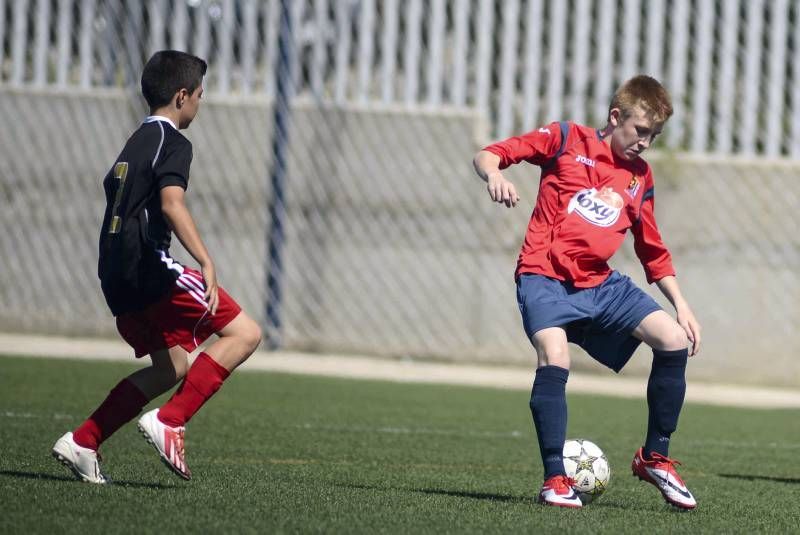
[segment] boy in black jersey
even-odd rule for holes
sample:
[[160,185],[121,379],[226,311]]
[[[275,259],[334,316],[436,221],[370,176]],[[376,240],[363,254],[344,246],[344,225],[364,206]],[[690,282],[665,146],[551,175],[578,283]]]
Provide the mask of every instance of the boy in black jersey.
[[[192,145],[178,130],[187,128],[197,113],[203,91],[202,82],[207,66],[204,60],[182,52],[166,50],[153,54],[142,72],[142,91],[151,113],[129,139],[103,182],[107,204],[100,236],[98,272],[103,293],[123,338],[131,345],[137,358],[149,354],[153,364],[132,374],[115,386],[97,409],[81,426],[61,437],[53,447],[53,455],[84,481],[103,484],[109,480],[99,469],[97,450],[103,441],[138,414],[148,402],[183,380],[180,387],[163,407],[146,412],[137,424],[145,439],[155,447],[166,465],[184,479],[192,478],[184,457],[184,425],[218,389],[231,371],[249,357],[261,341],[261,329],[218,284],[214,265],[184,202],[192,156]],[[183,266],[170,257],[169,248],[172,231],[200,266],[200,271]],[[188,354],[213,334],[220,336],[189,367]]]

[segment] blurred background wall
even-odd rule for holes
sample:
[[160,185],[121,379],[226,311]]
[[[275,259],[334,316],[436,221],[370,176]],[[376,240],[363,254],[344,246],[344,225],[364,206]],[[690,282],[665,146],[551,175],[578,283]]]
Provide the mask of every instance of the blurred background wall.
[[[800,169],[800,1],[675,0],[296,0],[292,1],[222,0],[0,0],[0,331],[111,337],[116,334],[96,279],[96,246],[104,205],[101,181],[126,139],[148,111],[138,93],[140,69],[153,51],[171,46],[209,59],[204,105],[186,134],[195,146],[188,201],[216,261],[221,282],[267,330],[269,347],[425,359],[533,365],[535,358],[521,328],[513,278],[515,259],[535,200],[539,171],[534,166],[516,166],[507,175],[521,187],[522,203],[511,211],[491,203],[470,159],[485,144],[562,118],[602,127],[612,91],[633,73],[648,73],[663,81],[673,95],[675,114],[648,159],[655,171],[657,216],[684,292],[704,327],[704,349],[689,369],[693,377],[716,381],[796,386],[800,380],[800,361],[795,357],[800,321],[800,249],[797,176]],[[647,286],[629,240],[612,263],[643,286]],[[645,373],[649,368],[649,353],[642,348],[626,373]],[[598,369],[588,358],[575,358],[576,368]],[[192,263],[176,242],[175,256]],[[276,173],[275,161],[285,162],[285,174]],[[667,305],[654,286],[647,290]]]

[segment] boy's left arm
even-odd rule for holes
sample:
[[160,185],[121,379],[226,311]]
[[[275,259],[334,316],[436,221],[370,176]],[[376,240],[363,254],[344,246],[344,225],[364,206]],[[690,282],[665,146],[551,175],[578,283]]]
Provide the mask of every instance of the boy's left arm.
[[660,290],[675,308],[679,325],[683,328],[692,344],[690,354],[695,355],[699,352],[701,338],[700,334],[701,328],[692,311],[680,290],[676,277],[670,254],[663,242],[655,220],[654,205],[654,192],[652,176],[648,171],[645,182],[647,189],[644,193],[639,218],[631,228],[634,239],[634,249],[645,271],[648,283],[656,283]]
[[210,314],[215,314],[218,306],[218,287],[214,265],[206,247],[201,238],[195,223],[184,201],[185,190],[181,187],[171,185],[161,189],[160,196],[162,212],[168,224],[185,248],[199,264],[206,286],[205,297]]

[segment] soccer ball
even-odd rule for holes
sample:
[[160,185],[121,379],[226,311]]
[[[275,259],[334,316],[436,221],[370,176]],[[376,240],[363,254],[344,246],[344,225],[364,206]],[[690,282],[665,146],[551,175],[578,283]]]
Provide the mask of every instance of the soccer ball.
[[602,450],[594,443],[585,439],[569,439],[565,441],[563,452],[563,460],[566,474],[575,481],[574,490],[578,493],[583,504],[588,503],[597,498],[604,492],[610,481],[611,472],[609,463]]

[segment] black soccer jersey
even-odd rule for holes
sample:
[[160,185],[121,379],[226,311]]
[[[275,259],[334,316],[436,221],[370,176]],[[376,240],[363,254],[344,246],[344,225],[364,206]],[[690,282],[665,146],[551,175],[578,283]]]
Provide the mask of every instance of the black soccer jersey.
[[103,182],[107,204],[100,236],[98,273],[105,298],[114,316],[128,312],[140,310],[157,301],[169,291],[183,268],[171,258],[168,251],[171,239],[171,232],[162,214],[160,202],[160,189],[174,185],[187,189],[192,153],[191,143],[165,118],[149,117],[131,136]]

